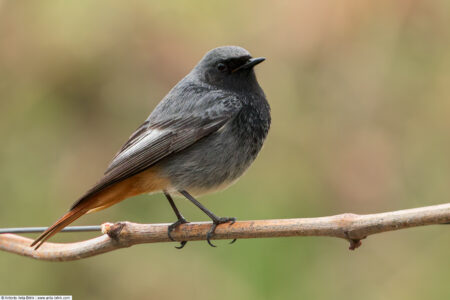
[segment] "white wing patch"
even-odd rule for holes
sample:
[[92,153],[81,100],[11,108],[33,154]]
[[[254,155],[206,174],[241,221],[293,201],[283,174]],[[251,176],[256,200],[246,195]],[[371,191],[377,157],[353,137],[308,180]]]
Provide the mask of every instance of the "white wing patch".
[[156,140],[168,132],[168,130],[150,129],[138,139],[134,141],[132,145],[128,146],[127,149],[117,155],[107,170],[111,170],[122,162],[125,161],[136,153],[143,149],[145,147],[152,144]]

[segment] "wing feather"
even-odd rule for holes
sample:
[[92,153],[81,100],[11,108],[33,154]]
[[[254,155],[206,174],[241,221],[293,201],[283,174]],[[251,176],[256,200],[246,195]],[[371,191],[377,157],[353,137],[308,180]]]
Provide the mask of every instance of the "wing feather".
[[[105,173],[103,178],[79,200],[73,204],[72,209],[91,196],[116,183],[126,179],[147,169],[162,159],[172,154],[182,150],[190,146],[199,140],[218,130],[234,117],[241,107],[239,102],[236,98],[215,102],[213,107],[206,110],[201,114],[181,112],[169,115],[165,118],[152,122],[152,115],[133,133],[110,164]],[[233,101],[233,105],[229,104]]]

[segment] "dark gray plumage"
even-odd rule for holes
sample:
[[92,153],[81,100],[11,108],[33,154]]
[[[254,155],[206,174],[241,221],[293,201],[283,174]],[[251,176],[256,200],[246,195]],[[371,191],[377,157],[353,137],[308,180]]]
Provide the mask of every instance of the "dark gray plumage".
[[[209,51],[193,70],[176,85],[158,105],[145,122],[137,129],[111,163],[101,182],[87,193],[86,197],[114,183],[125,179],[157,164],[172,183],[171,191],[187,190],[204,193],[234,181],[247,169],[260,150],[270,127],[270,107],[261,88],[258,83],[252,66],[243,70],[231,72],[249,61],[251,57],[248,51],[240,47],[232,46],[224,46]],[[226,70],[222,71],[218,70],[218,64],[226,64]]]
[[227,46],[210,50],[187,76],[176,85],[158,105],[148,118],[131,136],[113,160],[101,180],[72,206],[71,210],[43,233],[32,245],[37,244],[36,248],[57,232],[84,214],[106,208],[128,197],[139,194],[160,191],[164,192],[178,219],[169,229],[168,234],[180,224],[187,222],[178,210],[170,194],[178,191],[205,212],[213,221],[213,225],[207,237],[208,242],[218,224],[230,221],[234,222],[234,218],[219,218],[207,209],[188,193],[199,194],[214,191],[225,187],[240,177],[256,157],[262,146],[270,127],[270,108],[256,78],[253,68],[265,58],[252,58],[247,50],[234,46]]

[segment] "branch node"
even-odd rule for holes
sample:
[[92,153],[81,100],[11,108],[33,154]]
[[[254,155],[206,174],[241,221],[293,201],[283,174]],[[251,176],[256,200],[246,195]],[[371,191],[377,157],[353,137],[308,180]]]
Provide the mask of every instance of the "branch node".
[[[349,250],[353,250],[352,251],[358,248],[362,245],[361,239],[355,239],[350,237],[349,232],[350,231],[344,231],[345,237],[346,235],[346,240],[350,243]],[[365,237],[361,238],[363,239],[367,238]]]
[[114,224],[108,223],[104,224],[102,230],[102,232],[104,227],[105,233],[112,239],[116,241],[119,241],[120,234],[122,231],[122,230],[126,225],[126,223],[124,222],[118,222]]
[[114,223],[111,223],[107,222],[102,224],[101,225],[101,230],[102,234],[108,234],[109,230],[110,232],[110,227],[114,225]]

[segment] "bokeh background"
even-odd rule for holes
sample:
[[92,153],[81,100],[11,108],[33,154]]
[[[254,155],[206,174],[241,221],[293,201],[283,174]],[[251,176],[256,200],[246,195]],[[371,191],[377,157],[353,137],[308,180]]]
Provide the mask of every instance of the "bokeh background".
[[[201,198],[208,208],[220,215],[235,216],[239,219],[259,219],[325,216],[347,212],[373,213],[449,202],[450,192],[450,2],[444,0],[360,1],[114,1],[0,1],[0,227],[50,225],[80,196],[98,180],[112,156],[175,83],[183,77],[210,48],[230,44],[243,46],[256,56],[266,56],[268,61],[257,67],[258,78],[270,101],[273,117],[271,132],[259,157],[243,178],[228,190]],[[203,242],[191,242],[181,251],[174,250],[172,243],[142,245],[71,263],[51,263],[36,261],[7,253],[0,253],[0,294],[70,294],[76,299],[442,299],[450,299],[450,236],[448,227],[432,226],[373,236],[363,242],[363,247],[352,253],[344,241],[330,238],[293,238],[242,240],[231,246],[221,240],[215,250]],[[107,221],[172,222],[176,219],[163,195],[135,197],[102,212],[84,217],[74,224],[100,224]],[[186,201],[178,200],[179,206],[189,220],[208,220],[201,212]],[[53,241],[83,240],[96,234],[59,234]]]

